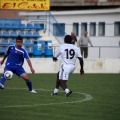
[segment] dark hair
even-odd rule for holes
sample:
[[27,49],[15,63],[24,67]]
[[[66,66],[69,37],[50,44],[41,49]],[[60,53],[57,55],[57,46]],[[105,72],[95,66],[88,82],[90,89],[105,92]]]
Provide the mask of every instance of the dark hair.
[[72,42],[72,37],[70,35],[66,35],[64,38],[64,42],[69,44],[73,44],[72,43],[71,40]]
[[16,38],[16,40],[22,40],[23,42],[23,39],[19,34]]

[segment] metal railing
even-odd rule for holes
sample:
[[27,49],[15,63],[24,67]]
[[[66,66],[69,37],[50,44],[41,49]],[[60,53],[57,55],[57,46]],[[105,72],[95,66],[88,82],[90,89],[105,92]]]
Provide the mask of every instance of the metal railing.
[[[88,58],[120,58],[120,46],[96,46],[92,47],[88,46]],[[55,51],[60,47],[58,46],[53,46],[53,54],[55,54]]]
[[[47,19],[47,28],[49,36],[51,35],[55,37],[57,41],[61,44],[63,44],[64,38],[64,37],[66,34],[66,32],[64,30],[55,18],[51,13],[47,11],[46,13]],[[58,35],[53,35],[56,34]]]

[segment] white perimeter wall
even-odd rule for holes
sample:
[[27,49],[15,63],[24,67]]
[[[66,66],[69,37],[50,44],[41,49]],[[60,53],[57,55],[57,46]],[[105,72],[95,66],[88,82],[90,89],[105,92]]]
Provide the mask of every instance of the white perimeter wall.
[[[120,73],[120,59],[84,59],[84,67],[85,73]],[[37,73],[57,73],[59,70],[60,64],[60,60],[57,62],[53,62],[51,58],[31,58],[31,61],[36,72]],[[80,66],[79,65],[79,61],[77,60],[76,64],[76,68],[74,72],[75,73],[79,73]],[[26,61],[25,60],[24,67],[27,73],[31,73],[28,65]],[[3,66],[0,66],[0,73],[2,73],[5,65],[1,65]],[[2,59],[1,57],[0,60]]]

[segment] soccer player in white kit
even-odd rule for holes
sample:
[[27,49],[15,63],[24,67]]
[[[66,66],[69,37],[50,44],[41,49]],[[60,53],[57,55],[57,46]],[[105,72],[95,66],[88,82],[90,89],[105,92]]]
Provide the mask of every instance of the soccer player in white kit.
[[69,96],[72,92],[67,86],[66,82],[68,81],[69,75],[73,73],[75,69],[76,58],[78,58],[80,62],[81,69],[80,70],[80,74],[82,75],[84,74],[83,65],[83,59],[79,48],[76,46],[72,44],[72,37],[70,35],[66,35],[64,39],[64,41],[65,43],[60,46],[59,49],[58,49],[53,57],[53,61],[57,62],[55,61],[59,60],[57,58],[60,54],[62,62],[61,65],[60,69],[57,75],[56,86],[56,87],[51,95],[57,95],[59,88],[60,85],[65,92],[65,97]]

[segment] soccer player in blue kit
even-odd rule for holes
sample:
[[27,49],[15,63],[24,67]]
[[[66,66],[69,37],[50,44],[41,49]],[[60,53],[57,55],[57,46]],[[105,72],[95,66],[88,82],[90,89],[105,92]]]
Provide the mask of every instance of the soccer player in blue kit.
[[[6,65],[5,64],[4,72],[8,70],[12,71],[14,73],[18,76],[24,79],[25,80],[30,92],[33,93],[37,93],[36,91],[32,89],[32,83],[28,76],[28,74],[27,74],[22,66],[24,62],[24,58],[26,59],[32,73],[33,73],[34,75],[35,71],[32,66],[32,64],[30,60],[29,56],[26,50],[22,47],[23,39],[19,34],[16,39],[16,44],[14,45],[10,45],[2,60],[0,62],[1,66],[3,64],[6,58],[7,58]],[[4,85],[6,80],[4,76],[4,74],[3,72],[0,82],[0,88],[3,89],[4,89]]]

